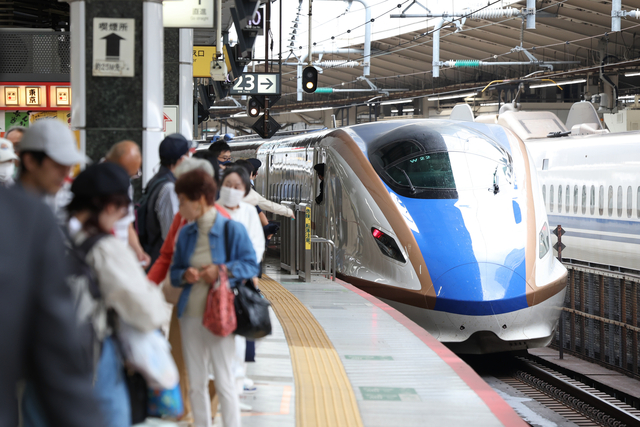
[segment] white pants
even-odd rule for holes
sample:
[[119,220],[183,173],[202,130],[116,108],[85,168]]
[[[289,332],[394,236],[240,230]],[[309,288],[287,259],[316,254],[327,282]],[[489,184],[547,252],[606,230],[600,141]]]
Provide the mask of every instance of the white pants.
[[246,375],[245,353],[246,351],[246,338],[237,334],[235,337],[235,356],[233,362],[234,377],[235,377],[237,389],[237,393],[240,395],[244,392],[244,379]]
[[239,399],[236,388],[233,362],[235,355],[235,341],[233,333],[226,337],[219,337],[208,331],[202,324],[202,319],[198,318],[182,317],[180,323],[183,351],[190,384],[190,398],[194,421],[194,427],[211,427],[212,423],[210,400],[208,389],[209,373],[209,367],[212,367],[215,380],[215,388],[220,400],[223,425],[227,427],[240,427],[241,423],[239,403]]

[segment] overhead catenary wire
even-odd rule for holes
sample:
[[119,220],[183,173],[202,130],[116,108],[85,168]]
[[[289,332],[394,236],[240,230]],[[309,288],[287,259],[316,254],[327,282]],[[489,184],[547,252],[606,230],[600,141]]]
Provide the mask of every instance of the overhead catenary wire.
[[[395,53],[418,46],[426,44],[431,42],[431,40],[426,41],[417,45],[405,46],[406,45],[415,42],[415,40],[428,33],[432,33],[435,29],[429,32],[426,32],[419,36],[416,36],[412,39],[399,44],[400,48],[396,46],[392,49],[387,50],[376,54],[371,55],[372,58]],[[522,50],[533,51],[547,48],[575,43],[582,41],[606,36],[609,32],[605,32],[595,35],[582,37],[569,41],[552,43],[540,46],[534,46]],[[431,69],[419,72],[400,74],[374,78],[377,80],[384,78],[404,77],[414,75],[427,74],[431,73]],[[518,18],[509,18],[504,20],[482,26],[460,30],[458,33],[475,30],[488,27],[493,25],[497,25]],[[514,53],[511,50],[502,54],[496,54],[480,60],[480,61],[493,59]],[[565,0],[546,6],[538,10],[539,11],[567,2],[567,0]],[[621,33],[632,29],[639,26],[640,24],[636,24],[620,32]],[[451,33],[442,37],[454,36],[456,33]],[[358,81],[354,79],[352,82]],[[357,60],[355,58],[350,60]]]

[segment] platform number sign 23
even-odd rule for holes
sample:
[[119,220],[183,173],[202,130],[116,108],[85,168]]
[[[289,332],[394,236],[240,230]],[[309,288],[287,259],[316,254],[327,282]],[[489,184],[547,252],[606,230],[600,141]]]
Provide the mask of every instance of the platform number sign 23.
[[237,94],[241,95],[245,94],[256,95],[280,95],[280,75],[275,73],[244,73],[237,78],[230,91],[230,94]]

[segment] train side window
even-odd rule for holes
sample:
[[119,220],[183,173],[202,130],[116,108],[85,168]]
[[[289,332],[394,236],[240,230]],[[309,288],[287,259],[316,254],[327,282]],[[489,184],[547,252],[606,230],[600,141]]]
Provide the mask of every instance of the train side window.
[[613,197],[613,187],[611,186],[609,186],[608,191],[608,215],[610,218],[613,214],[613,204],[614,206]]
[[563,199],[562,201],[563,190],[562,185],[559,185],[558,188],[558,213],[562,213],[562,207]]
[[637,203],[637,218],[640,218],[640,187],[638,187],[637,190],[637,199],[636,197]]
[[598,211],[600,216],[604,216],[604,186],[601,185],[599,188],[598,207]]
[[630,218],[632,217],[632,206],[633,202],[632,197],[632,188],[630,185],[627,190],[627,217]]
[[579,189],[577,185],[574,186],[573,203],[573,213],[576,214],[577,214],[578,210],[578,203],[579,193]]
[[546,207],[546,185],[543,185],[542,188],[543,202]]
[[619,186],[617,192],[617,215],[618,217],[622,217],[623,207],[623,190],[621,186]]
[[595,186],[592,185],[591,187],[590,194],[590,215],[594,215],[595,209]]
[[583,185],[582,188],[581,211],[584,216],[586,214],[587,198],[587,189],[586,185]]
[[570,210],[570,186],[568,185],[566,186],[565,205],[565,212],[567,212],[567,214]]
[[549,212],[553,212],[554,210],[554,186],[552,185],[550,186],[549,201]]

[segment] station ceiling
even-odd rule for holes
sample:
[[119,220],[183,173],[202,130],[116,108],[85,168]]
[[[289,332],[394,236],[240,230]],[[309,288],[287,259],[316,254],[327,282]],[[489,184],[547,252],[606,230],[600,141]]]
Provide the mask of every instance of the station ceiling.
[[[432,93],[479,85],[497,79],[517,79],[542,70],[546,71],[534,74],[538,77],[564,78],[598,72],[599,67],[604,59],[607,71],[640,68],[640,43],[636,45],[636,34],[640,33],[640,19],[623,18],[620,32],[611,33],[611,1],[575,0],[544,0],[536,2],[536,29],[522,31],[522,18],[467,19],[461,31],[455,32],[454,25],[441,29],[440,48],[440,60],[522,61],[530,61],[524,53],[513,49],[521,45],[539,60],[552,61],[580,61],[576,65],[555,65],[553,72],[535,65],[483,66],[476,68],[441,68],[439,79],[432,77],[433,38],[426,29],[372,42],[371,73],[369,79],[380,89],[403,89],[413,92]],[[346,68],[325,68],[319,78],[319,87],[352,88],[368,88],[366,82],[356,80],[362,73],[362,67]],[[283,66],[282,88],[284,104],[295,103],[296,81],[295,67]],[[315,94],[311,96],[305,94],[304,103],[321,103],[362,97],[362,93],[342,93],[327,95]],[[640,8],[640,0],[622,0],[622,9],[628,11]],[[356,60],[352,55],[324,55],[323,60]],[[523,9],[527,3],[523,0],[510,6]],[[628,82],[619,89],[635,89],[633,82]],[[364,48],[361,43],[350,48]]]

